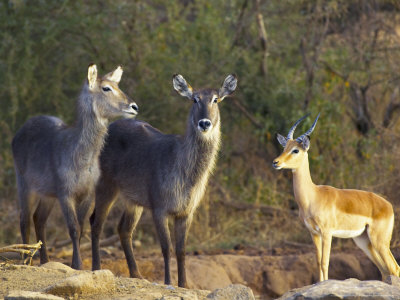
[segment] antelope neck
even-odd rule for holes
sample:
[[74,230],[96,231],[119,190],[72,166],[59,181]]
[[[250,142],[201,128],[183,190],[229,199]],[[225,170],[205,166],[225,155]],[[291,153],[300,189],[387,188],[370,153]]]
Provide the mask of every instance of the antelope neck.
[[307,153],[304,159],[299,167],[295,169],[292,169],[293,177],[293,186],[296,203],[297,202],[301,209],[306,209],[309,205],[311,200],[309,195],[312,195],[315,190],[315,185],[312,180],[310,173],[308,157]]
[[[76,146],[73,150],[75,158],[74,161],[83,167],[88,164],[92,164],[93,159],[99,155],[104,142],[104,139],[107,133],[107,127],[104,121],[100,120],[100,116],[97,116],[95,111],[87,106],[83,105],[85,107],[80,107],[78,114],[78,117],[76,129],[78,133]],[[85,99],[86,101],[89,99]]]
[[217,151],[218,151],[220,142],[220,124],[219,120],[212,129],[211,135],[207,138],[200,136],[201,134],[193,123],[192,116],[190,116],[187,125],[185,134],[181,138],[181,142],[180,146],[182,151],[180,153],[178,158],[180,161],[179,165],[187,175],[187,176],[197,178],[201,174],[208,171],[210,167],[212,168],[214,164]]

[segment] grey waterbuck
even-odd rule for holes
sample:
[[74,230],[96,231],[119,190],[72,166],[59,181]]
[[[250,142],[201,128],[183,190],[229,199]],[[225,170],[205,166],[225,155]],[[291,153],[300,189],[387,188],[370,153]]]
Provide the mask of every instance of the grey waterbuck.
[[174,216],[175,226],[176,252],[178,267],[178,285],[182,287],[186,286],[185,263],[185,243],[194,212],[204,194],[209,175],[214,166],[220,142],[220,118],[218,103],[233,92],[237,85],[236,75],[229,75],[219,90],[205,89],[194,91],[181,75],[173,75],[173,86],[178,93],[194,102],[189,115],[185,134],[181,136],[164,134],[147,123],[134,120],[120,120],[110,124],[108,137],[100,159],[101,170],[102,174],[96,188],[95,208],[90,220],[92,231],[93,270],[100,269],[99,242],[99,235],[108,212],[120,191],[125,201],[125,210],[119,223],[118,230],[127,261],[131,277],[141,277],[133,254],[132,243],[132,234],[145,207],[151,210],[159,238],[165,266],[165,283],[170,285],[170,253],[171,243],[167,219],[169,215]]
[[82,264],[79,249],[79,243],[85,217],[93,199],[94,187],[100,173],[98,158],[107,133],[108,119],[119,116],[132,116],[137,114],[138,108],[134,102],[117,87],[123,72],[121,66],[102,78],[98,78],[96,65],[89,65],[88,70],[88,76],[77,101],[77,118],[75,126],[71,127],[66,126],[61,119],[51,116],[37,116],[28,120],[16,134],[12,142],[12,146],[20,207],[20,226],[23,243],[29,243],[31,211],[36,199],[40,199],[33,216],[37,240],[44,242],[40,251],[40,263],[48,262],[48,256],[46,247],[45,224],[53,207],[55,198],[59,200],[69,231],[73,244],[72,268],[80,269]]

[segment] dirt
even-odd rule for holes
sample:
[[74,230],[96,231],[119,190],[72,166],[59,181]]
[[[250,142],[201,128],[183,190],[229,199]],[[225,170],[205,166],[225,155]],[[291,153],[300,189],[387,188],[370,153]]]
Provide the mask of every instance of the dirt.
[[[312,247],[290,247],[270,249],[269,250],[246,247],[239,245],[235,249],[227,250],[217,250],[199,253],[188,253],[186,262],[187,276],[189,288],[212,291],[217,288],[221,288],[233,283],[239,283],[250,287],[259,299],[273,299],[292,289],[316,283],[318,278],[314,251]],[[24,266],[3,266],[0,273],[0,297],[4,296],[8,291],[15,289],[38,291],[74,273],[58,271],[41,270],[44,268],[35,268],[31,269]],[[380,275],[377,269],[362,252],[354,248],[340,250],[332,249],[329,273],[331,279],[337,279],[356,278],[362,280],[380,279]],[[123,252],[116,247],[109,247],[102,250],[102,268],[111,270],[117,277],[116,285],[118,287],[107,296],[111,297],[120,297],[131,293],[131,289],[138,290],[128,277],[128,272]],[[164,276],[163,260],[159,250],[136,249],[136,256],[142,276],[148,280],[150,284],[162,284]],[[69,250],[51,255],[51,260],[69,264],[71,259]],[[90,251],[84,251],[83,256],[84,270],[91,270],[91,256]],[[176,261],[172,258],[171,267],[171,273],[173,285],[177,283]],[[395,249],[394,254],[398,260],[400,249]],[[38,261],[34,260],[33,264],[38,266]],[[93,299],[97,297],[90,297],[86,299]]]
[[[152,283],[146,280],[135,279],[117,276],[115,279],[115,286],[97,293],[95,292],[87,293],[83,289],[83,293],[68,295],[61,294],[62,298],[73,299],[86,299],[90,300],[99,299],[159,299],[163,297],[166,299],[204,299],[211,291],[191,290],[168,286]],[[92,273],[88,271],[63,270],[58,267],[49,269],[46,266],[42,267],[19,265],[2,264],[0,267],[0,298],[3,299],[9,292],[18,290],[38,292],[43,292],[58,283],[72,276],[84,273]]]

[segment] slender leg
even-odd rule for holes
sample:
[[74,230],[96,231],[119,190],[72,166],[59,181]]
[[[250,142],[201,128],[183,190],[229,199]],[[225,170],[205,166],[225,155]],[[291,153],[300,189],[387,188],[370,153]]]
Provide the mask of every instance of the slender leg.
[[388,250],[394,266],[394,271],[392,275],[398,276],[399,278],[400,274],[400,268],[391,251],[390,252],[390,248],[389,246]]
[[77,217],[74,200],[68,197],[60,197],[60,203],[68,228],[70,237],[72,241],[73,247],[73,254],[71,267],[78,270],[82,269],[82,263],[79,246],[80,234],[81,231]]
[[159,238],[161,246],[162,253],[164,258],[165,278],[165,284],[171,284],[170,271],[170,256],[171,242],[169,230],[168,225],[168,219],[166,214],[164,213],[153,211],[153,217]]
[[320,235],[311,233],[312,238],[315,246],[316,248],[317,262],[319,273],[319,281],[323,281],[324,280],[324,276],[322,270],[322,240]]
[[20,207],[20,228],[22,240],[23,244],[29,244],[31,216],[32,201],[29,189],[26,184],[23,178],[19,175],[17,171],[16,172],[17,178],[17,182],[18,196]]
[[390,243],[392,232],[393,222],[387,223],[380,222],[374,224],[374,226],[371,225],[368,229],[368,235],[370,239],[372,245],[374,249],[375,249],[383,264],[384,274],[383,272],[382,276],[383,281],[387,276],[392,275],[399,276],[399,267],[392,254],[390,250]]
[[118,191],[115,185],[109,184],[101,178],[98,183],[96,189],[96,193],[95,208],[90,218],[91,229],[92,249],[92,270],[98,270],[101,268],[100,253],[99,239],[103,226],[108,214],[110,209],[115,201],[116,197]]
[[371,242],[369,245],[369,250],[374,260],[377,261],[377,262],[380,267],[378,267],[381,273],[383,282],[386,278],[386,277],[390,275],[389,272],[389,271],[382,257],[378,251]]
[[329,265],[330,253],[331,249],[332,235],[330,234],[323,234],[322,237],[322,256],[321,263],[323,275],[323,280],[328,280],[328,273]]
[[143,207],[135,206],[134,209],[128,210],[125,211],[122,216],[118,228],[118,230],[122,247],[124,251],[130,273],[130,277],[135,278],[142,278],[135,259],[134,257],[132,245],[132,235],[135,228],[141,216],[143,211]]
[[94,193],[90,192],[79,204],[77,208],[77,216],[78,222],[80,226],[80,238],[82,237],[83,233],[85,220],[87,219],[87,216],[90,209],[93,209],[93,205],[94,203],[93,199],[94,197]]
[[55,199],[51,198],[47,199],[40,199],[39,203],[33,215],[33,220],[34,222],[37,241],[42,241],[42,245],[40,251],[40,263],[43,264],[48,262],[49,260],[46,243],[46,233],[45,228],[48,217],[55,203]]
[[175,217],[175,229],[176,249],[176,253],[178,269],[178,287],[187,287],[185,267],[185,249],[187,236],[190,226],[192,219],[192,215],[186,217]]
[[373,263],[377,266],[383,277],[385,272],[383,266],[382,268],[383,263],[381,259],[376,259],[380,256],[376,253],[376,251],[373,247],[369,239],[367,232],[365,231],[364,233],[357,237],[353,238],[354,241],[359,248],[363,250],[363,251]]

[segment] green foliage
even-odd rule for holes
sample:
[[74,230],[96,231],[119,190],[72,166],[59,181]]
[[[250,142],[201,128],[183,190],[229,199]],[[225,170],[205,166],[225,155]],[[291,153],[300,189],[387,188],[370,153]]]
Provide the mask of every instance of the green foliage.
[[[320,111],[321,117],[311,141],[310,159],[312,175],[316,183],[373,190],[385,194],[397,205],[396,189],[398,180],[382,181],[382,178],[399,178],[395,154],[399,138],[395,114],[387,129],[380,125],[398,81],[399,43],[395,36],[399,7],[396,1],[332,1],[266,1],[258,12],[252,1],[241,0],[215,1],[210,0],[180,1],[153,0],[149,1],[105,0],[101,1],[32,1],[12,0],[0,2],[0,198],[5,206],[17,209],[13,167],[10,145],[13,135],[29,117],[39,114],[57,115],[71,125],[74,119],[75,101],[86,76],[88,63],[95,62],[103,75],[122,63],[125,72],[120,87],[140,105],[140,118],[168,133],[183,133],[190,103],[172,90],[172,74],[181,73],[194,88],[209,87],[219,88],[227,74],[236,73],[240,80],[234,98],[246,111],[247,115],[229,98],[221,103],[223,146],[215,173],[210,183],[209,203],[217,202],[224,197],[234,202],[269,205],[288,209],[294,206],[289,172],[272,170],[270,163],[280,150],[275,138],[276,133],[286,134],[294,121],[308,112],[312,115],[297,128],[296,135],[306,130]],[[201,215],[210,219],[209,226],[239,236],[253,216],[248,213],[231,227],[216,226],[210,208]],[[260,67],[263,56],[256,13],[262,14],[267,32],[267,74],[262,74]],[[368,109],[371,127],[367,134],[361,134],[357,126],[359,107]],[[364,87],[366,103],[357,102],[353,91],[363,91]],[[246,237],[262,233],[259,225],[255,225],[253,233],[245,232]],[[10,221],[1,216],[0,224]],[[14,234],[18,234],[16,216]],[[213,233],[203,233],[207,240]],[[227,215],[221,218],[231,224]],[[0,240],[10,239],[0,234]]]

